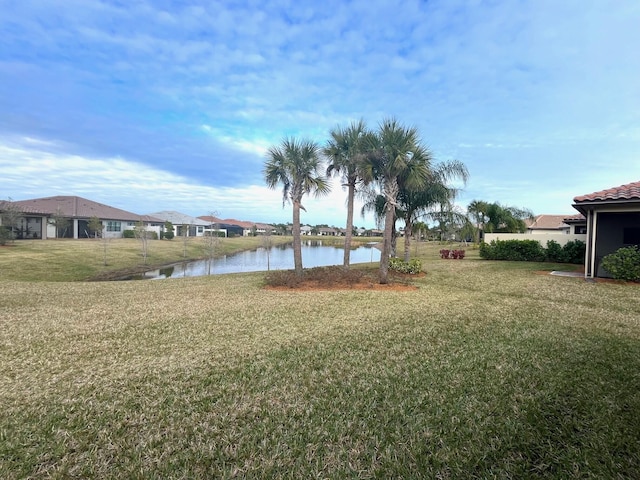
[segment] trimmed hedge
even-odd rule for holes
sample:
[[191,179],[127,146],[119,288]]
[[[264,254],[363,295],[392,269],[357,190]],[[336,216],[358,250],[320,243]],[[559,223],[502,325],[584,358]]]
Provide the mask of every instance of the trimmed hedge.
[[491,260],[526,261],[539,262],[548,261],[558,263],[572,263],[579,264],[584,261],[585,249],[585,243],[578,240],[568,242],[563,246],[552,240],[548,241],[546,250],[537,240],[493,240],[488,244],[484,242],[480,244],[480,257],[484,259]]

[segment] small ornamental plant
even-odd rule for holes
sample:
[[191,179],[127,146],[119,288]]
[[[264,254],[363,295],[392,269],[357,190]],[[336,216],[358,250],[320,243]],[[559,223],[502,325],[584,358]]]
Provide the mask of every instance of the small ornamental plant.
[[398,258],[390,258],[389,268],[394,271],[405,274],[417,274],[421,272],[422,268],[421,262],[417,259],[413,259],[408,262]]
[[464,259],[465,255],[465,250],[457,250],[441,249],[439,253],[440,253],[440,257],[443,259]]

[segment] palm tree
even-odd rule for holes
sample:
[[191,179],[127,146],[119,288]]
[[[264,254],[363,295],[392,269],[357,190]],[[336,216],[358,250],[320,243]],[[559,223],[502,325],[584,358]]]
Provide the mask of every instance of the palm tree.
[[490,233],[496,232],[507,233],[523,233],[526,228],[525,219],[529,219],[534,217],[533,213],[529,210],[525,208],[503,206],[498,203],[493,203],[488,205],[486,213],[488,220],[486,224],[486,231]]
[[385,201],[385,218],[383,247],[380,263],[380,283],[384,284],[388,282],[389,257],[391,252],[392,234],[396,217],[397,197],[400,190],[398,178],[402,176],[407,188],[418,188],[425,183],[428,176],[428,157],[424,148],[420,146],[419,136],[416,128],[402,126],[394,117],[382,121],[378,130],[374,133],[366,135],[365,141],[368,148],[367,161],[364,178],[373,179],[379,182]]
[[469,215],[473,217],[475,226],[475,243],[480,243],[480,229],[484,228],[486,220],[486,215],[489,205],[486,201],[473,200],[467,207],[467,211]]
[[283,206],[290,200],[293,206],[293,229],[294,265],[296,275],[301,276],[303,271],[301,248],[300,213],[301,209],[306,211],[302,203],[302,199],[305,194],[313,193],[317,196],[326,195],[330,190],[327,180],[321,173],[320,147],[314,142],[309,140],[297,140],[293,138],[285,138],[279,146],[273,146],[269,148],[263,172],[266,183],[269,188],[275,189],[278,184],[283,184]]
[[323,151],[324,155],[330,160],[327,170],[327,176],[334,174],[341,174],[343,185],[348,188],[347,205],[347,216],[345,237],[343,267],[349,269],[351,244],[353,232],[354,199],[358,183],[365,183],[361,171],[363,159],[363,139],[366,132],[366,126],[363,120],[351,123],[347,128],[337,127],[330,132],[331,137]]
[[[398,197],[398,202],[400,206],[400,217],[405,221],[404,250],[404,260],[409,262],[410,254],[410,244],[414,222],[422,215],[428,214],[430,210],[440,205],[453,201],[457,193],[456,189],[447,185],[451,180],[459,179],[466,183],[469,175],[467,168],[462,162],[454,160],[438,164],[430,170],[425,184],[417,189],[407,187],[405,175],[400,176],[399,182],[401,187]],[[412,161],[416,158],[415,154]]]

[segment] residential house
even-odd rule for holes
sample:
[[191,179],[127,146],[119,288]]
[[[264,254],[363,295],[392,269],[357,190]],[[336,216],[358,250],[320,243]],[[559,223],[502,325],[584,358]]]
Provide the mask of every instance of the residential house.
[[206,221],[220,229],[224,229],[229,232],[230,235],[248,236],[255,235],[264,235],[265,233],[274,234],[276,230],[273,225],[256,222],[245,221],[241,221],[233,219],[223,219],[213,216],[200,216],[199,219]]
[[120,238],[124,230],[132,229],[141,221],[147,230],[155,232],[159,236],[164,222],[161,219],[146,215],[140,215],[77,196],[52,196],[11,202],[13,206],[23,213],[14,229],[19,239],[36,238],[81,238],[90,237],[92,233],[88,225],[91,217],[97,217],[104,227],[103,234],[110,238]]
[[526,233],[485,233],[483,237],[483,241],[489,243],[494,240],[537,240],[543,247],[547,248],[547,242],[554,241],[562,246],[571,241],[586,241],[585,230],[580,226],[584,224],[584,218],[580,215],[555,215],[543,214],[538,215],[531,219],[525,220],[526,228]]
[[174,231],[174,235],[179,236],[186,236],[190,237],[203,236],[205,233],[205,229],[210,228],[210,223],[200,218],[193,217],[176,211],[162,211],[148,214],[149,215],[163,220],[164,222],[169,221],[173,225]]
[[625,246],[640,245],[640,181],[631,183],[592,193],[575,197],[573,207],[581,213],[586,219],[586,232],[585,278],[606,277],[611,276],[600,266],[603,257]]

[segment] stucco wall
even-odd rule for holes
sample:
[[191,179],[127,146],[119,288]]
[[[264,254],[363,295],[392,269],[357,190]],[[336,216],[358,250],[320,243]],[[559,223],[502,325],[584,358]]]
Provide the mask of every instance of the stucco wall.
[[542,246],[546,248],[548,240],[553,240],[562,246],[570,241],[579,240],[586,243],[586,234],[521,234],[499,233],[484,233],[484,242],[489,243],[493,240],[537,240]]

